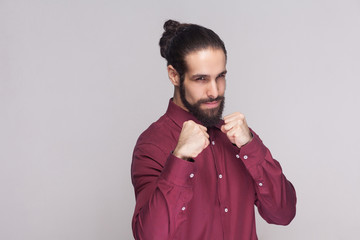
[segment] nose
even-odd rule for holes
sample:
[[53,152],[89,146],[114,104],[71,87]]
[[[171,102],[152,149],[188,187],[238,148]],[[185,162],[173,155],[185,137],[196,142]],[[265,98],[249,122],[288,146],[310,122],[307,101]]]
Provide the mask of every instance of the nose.
[[219,91],[217,82],[216,80],[211,80],[213,81],[209,81],[207,88],[207,96],[210,98],[217,98],[218,96]]

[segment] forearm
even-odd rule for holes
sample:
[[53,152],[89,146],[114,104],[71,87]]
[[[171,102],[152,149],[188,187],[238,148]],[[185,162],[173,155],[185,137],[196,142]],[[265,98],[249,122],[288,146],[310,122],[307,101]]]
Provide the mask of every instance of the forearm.
[[255,180],[256,184],[257,200],[256,204],[260,214],[267,222],[276,224],[285,225],[289,224],[294,217],[296,212],[296,194],[293,186],[286,178],[282,171],[279,163],[271,157],[270,152],[267,152],[265,159],[261,164],[257,166],[257,170],[259,173],[259,178]]
[[267,222],[276,224],[285,225],[289,224],[295,215],[296,209],[296,195],[295,190],[291,183],[286,178],[282,171],[280,164],[276,160],[272,158],[270,151],[264,146],[258,136],[253,133],[254,137],[253,141],[239,151],[245,165],[253,179],[257,198],[256,204],[261,215]]
[[[169,239],[176,230],[180,222],[186,218],[186,208],[192,197],[192,184],[190,175],[195,171],[193,164],[177,158],[170,155],[161,173],[155,181],[147,182],[145,186],[135,185],[136,186],[135,190],[141,189],[138,193],[136,207],[133,219],[133,232],[135,239]],[[147,177],[145,173],[144,176],[138,178],[138,182],[140,182]]]

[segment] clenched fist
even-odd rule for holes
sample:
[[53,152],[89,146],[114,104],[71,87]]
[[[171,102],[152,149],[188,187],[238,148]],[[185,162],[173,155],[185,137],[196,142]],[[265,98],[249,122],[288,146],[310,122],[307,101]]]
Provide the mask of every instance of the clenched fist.
[[252,140],[252,135],[248,126],[244,115],[238,112],[235,112],[235,113],[228,115],[224,117],[224,124],[221,128],[221,131],[226,134],[229,140],[239,148],[246,144]]
[[186,160],[197,157],[209,144],[209,136],[207,132],[207,128],[203,126],[198,124],[191,120],[184,122],[182,130],[180,134],[178,142],[176,147],[173,153],[176,157]]

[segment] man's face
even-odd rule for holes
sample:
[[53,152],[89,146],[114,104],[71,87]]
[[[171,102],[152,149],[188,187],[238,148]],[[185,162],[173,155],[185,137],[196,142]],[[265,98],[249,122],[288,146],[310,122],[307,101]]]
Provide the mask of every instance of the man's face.
[[217,124],[221,118],[224,105],[224,96],[226,81],[225,83],[226,67],[226,58],[223,50],[219,49],[208,48],[192,52],[185,57],[185,61],[187,66],[187,71],[184,76],[184,80],[180,84],[180,96],[185,109],[192,113],[198,120],[202,122],[204,126],[208,127]]

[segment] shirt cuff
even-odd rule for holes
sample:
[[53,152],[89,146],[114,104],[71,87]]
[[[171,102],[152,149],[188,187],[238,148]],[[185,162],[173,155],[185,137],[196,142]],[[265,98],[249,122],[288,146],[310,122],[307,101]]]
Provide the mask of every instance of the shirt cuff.
[[187,161],[184,160],[176,157],[172,154],[170,154],[167,160],[160,176],[162,178],[172,184],[173,184],[185,187],[190,187],[192,186],[192,182],[195,177],[196,173],[196,170],[195,163]]
[[248,169],[260,164],[265,160],[265,157],[267,149],[259,137],[256,133],[252,132],[253,134],[253,139],[248,143],[240,148],[239,155],[245,165]]

